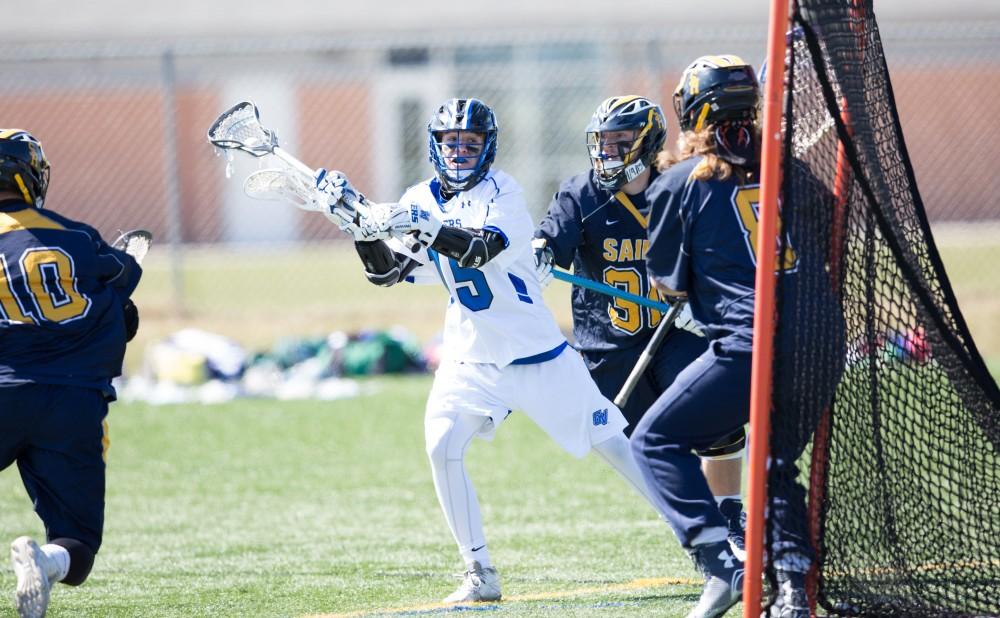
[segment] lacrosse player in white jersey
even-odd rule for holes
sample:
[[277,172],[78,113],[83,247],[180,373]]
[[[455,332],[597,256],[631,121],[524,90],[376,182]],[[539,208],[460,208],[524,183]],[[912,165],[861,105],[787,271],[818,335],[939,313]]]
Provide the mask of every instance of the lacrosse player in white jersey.
[[[497,125],[493,111],[479,99],[449,99],[434,114],[428,126],[430,159],[437,174],[407,190],[397,204],[374,205],[368,216],[362,217],[353,235],[369,281],[385,287],[401,282],[443,284],[451,296],[445,319],[442,359],[426,406],[425,437],[438,499],[467,569],[460,587],[444,599],[445,603],[500,600],[500,580],[488,553],[477,497],[464,465],[465,451],[475,436],[489,440],[511,410],[521,410],[572,456],[581,458],[593,448],[653,505],[623,432],[625,417],[595,386],[580,355],[569,345],[543,301],[535,270],[531,241],[534,228],[520,187],[509,175],[491,167],[497,150]],[[319,170],[316,183],[333,205],[343,208],[358,195],[341,173]],[[398,240],[407,234],[421,241],[415,253]]]

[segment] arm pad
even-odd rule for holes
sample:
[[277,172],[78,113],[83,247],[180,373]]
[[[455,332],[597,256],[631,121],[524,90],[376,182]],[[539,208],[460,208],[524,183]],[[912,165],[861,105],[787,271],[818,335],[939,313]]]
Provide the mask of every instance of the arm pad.
[[493,230],[473,229],[443,226],[431,246],[440,253],[456,260],[461,267],[470,268],[479,268],[484,265],[506,248],[507,242],[503,235]]
[[127,299],[123,306],[123,311],[126,333],[126,342],[130,342],[136,335],[139,325],[139,314],[136,306],[131,299]]
[[374,284],[387,287],[395,284],[402,280],[420,264],[416,261],[392,251],[383,240],[355,242],[355,248],[364,265],[366,278]]

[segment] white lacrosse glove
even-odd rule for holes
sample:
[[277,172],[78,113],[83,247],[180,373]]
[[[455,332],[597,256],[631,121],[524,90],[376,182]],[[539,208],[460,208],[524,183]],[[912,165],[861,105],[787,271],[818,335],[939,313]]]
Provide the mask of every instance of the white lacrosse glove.
[[685,304],[674,323],[674,327],[690,332],[699,336],[704,336],[704,334],[698,326],[694,319],[691,311],[690,304]]
[[427,246],[431,245],[437,237],[443,224],[428,211],[423,209],[417,204],[412,204],[390,204],[384,205],[389,207],[384,219],[385,230],[393,236],[401,237],[411,232],[419,242]]
[[355,241],[368,242],[379,240],[388,240],[392,235],[392,229],[388,219],[392,208],[396,204],[369,204],[369,210],[368,214],[361,216],[358,221],[358,225],[354,235]]
[[533,250],[535,265],[535,271],[536,277],[541,287],[544,288],[552,281],[553,277],[552,273],[554,262],[554,255],[552,250],[547,245],[547,239],[541,238],[534,238],[531,243]]
[[330,172],[324,168],[319,168],[316,173],[315,180],[317,190],[321,195],[326,207],[323,214],[344,231],[356,233],[352,228],[357,219],[357,211],[354,204],[364,200],[364,196],[355,189],[343,173],[335,170]]

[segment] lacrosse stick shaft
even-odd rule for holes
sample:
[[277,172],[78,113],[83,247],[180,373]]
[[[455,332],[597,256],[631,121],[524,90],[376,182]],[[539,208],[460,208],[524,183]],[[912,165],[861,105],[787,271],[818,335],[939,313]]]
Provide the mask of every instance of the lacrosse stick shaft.
[[[295,170],[308,175],[311,179],[315,177],[316,171],[309,167],[298,159],[281,148],[276,146],[273,150],[274,155],[286,163]],[[359,214],[363,216],[370,216],[370,210],[367,203],[362,200],[350,200],[349,205],[356,209]],[[414,237],[407,235],[403,235],[400,239],[406,248],[414,253],[420,248],[420,243]]]
[[642,306],[654,309],[665,313],[671,311],[672,307],[667,304],[655,301],[647,297],[637,295],[626,292],[618,288],[597,282],[593,280],[577,276],[557,269],[553,269],[552,274],[554,278],[613,297],[633,302]]
[[[228,150],[239,150],[256,157],[272,154],[288,166],[292,171],[304,176],[309,183],[315,183],[316,171],[277,145],[277,138],[274,132],[261,126],[259,110],[251,101],[244,101],[234,106],[219,116],[209,129],[207,135],[209,141],[218,148]],[[322,212],[328,216],[333,215],[347,224],[340,228],[353,234],[359,224],[357,216],[367,217],[371,215],[371,208],[365,199],[349,198],[344,195],[344,202],[355,211],[348,216],[344,216],[333,206],[327,206],[324,202]],[[421,245],[413,236],[403,235],[399,239],[412,252],[417,252]],[[294,204],[302,209],[305,205],[297,200],[292,200]],[[314,208],[303,208],[309,210],[317,210]],[[295,197],[303,197],[298,193]],[[304,197],[308,201],[315,201]]]
[[283,149],[277,146],[273,148],[273,154],[294,169],[312,178],[316,176],[316,171],[311,168]]
[[670,328],[676,320],[687,302],[679,299],[662,319],[650,340],[641,354],[634,367],[613,401],[620,409],[625,404],[658,350]]
[[[312,180],[315,178],[317,172],[280,147],[275,146],[273,149],[273,154],[288,165],[293,169],[307,176]],[[368,206],[359,200],[356,200],[348,204],[353,207],[363,216],[367,216],[369,212]]]

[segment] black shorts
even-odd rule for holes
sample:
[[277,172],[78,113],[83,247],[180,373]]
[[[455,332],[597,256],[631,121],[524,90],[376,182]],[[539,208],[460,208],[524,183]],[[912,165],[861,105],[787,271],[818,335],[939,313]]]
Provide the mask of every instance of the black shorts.
[[101,545],[104,519],[106,426],[107,402],[101,391],[83,387],[37,384],[28,384],[10,387],[0,387],[0,466],[4,469],[16,461],[26,490],[44,524],[47,539],[70,538],[81,541],[96,553]]

